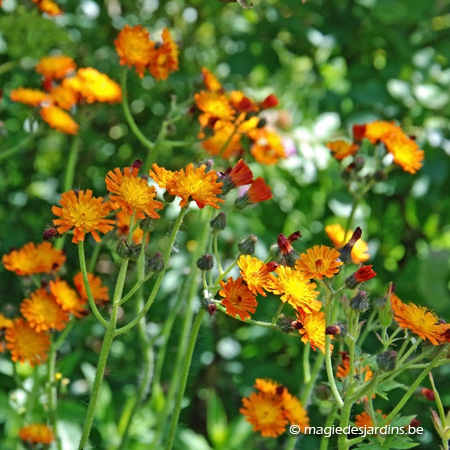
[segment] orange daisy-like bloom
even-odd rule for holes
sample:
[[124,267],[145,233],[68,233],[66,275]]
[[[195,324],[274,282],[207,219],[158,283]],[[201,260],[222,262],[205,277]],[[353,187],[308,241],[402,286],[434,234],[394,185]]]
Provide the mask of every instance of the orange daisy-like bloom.
[[373,428],[374,426],[371,416],[366,412],[365,411],[360,414],[358,414],[355,418],[355,426],[361,428]]
[[225,95],[216,92],[202,91],[194,95],[197,107],[205,113],[198,118],[203,127],[208,125],[210,119],[230,121],[233,121],[235,112]]
[[47,79],[53,80],[56,79],[61,79],[65,77],[69,74],[75,71],[76,67],[74,60],[70,57],[62,55],[56,56],[50,56],[42,58],[36,66],[35,68],[36,72],[40,73]]
[[90,67],[79,69],[75,77],[66,79],[63,84],[70,87],[79,93],[88,103],[92,103],[96,101],[101,102],[117,103],[122,101],[122,92],[120,86],[106,75],[99,72],[93,68]]
[[411,303],[407,305],[400,300],[399,297],[392,293],[390,297],[393,313],[394,311],[394,319],[402,329],[407,328],[420,337],[425,340],[429,340],[434,345],[438,345],[442,343],[443,339],[442,335],[445,331],[445,324],[440,323],[438,318],[433,311],[430,310],[425,307],[416,305]]
[[85,234],[90,232],[96,242],[100,242],[100,238],[97,231],[105,233],[113,229],[115,221],[103,218],[108,215],[110,211],[108,204],[104,202],[102,198],[92,198],[92,190],[74,192],[73,190],[62,194],[61,202],[62,208],[52,206],[52,213],[61,218],[53,220],[60,234],[74,228],[72,243],[84,242]]
[[60,331],[66,327],[66,324],[69,320],[69,315],[61,307],[57,302],[55,298],[44,289],[39,289],[31,294],[29,299],[25,299],[22,303],[20,308],[21,312],[28,322],[30,326],[38,332],[54,329]]
[[394,132],[383,137],[382,139],[388,151],[393,154],[395,163],[402,167],[404,171],[414,174],[422,167],[422,162],[424,158],[424,152],[419,147],[415,141],[404,134],[404,133]]
[[13,326],[7,328],[5,336],[7,342],[6,347],[11,353],[11,358],[14,362],[19,361],[23,364],[27,360],[31,366],[37,365],[46,362],[48,355],[47,355],[50,345],[50,340],[48,334],[38,332],[34,329],[23,318],[19,318],[14,321]]
[[40,444],[38,443],[47,444],[51,444],[54,440],[54,435],[50,428],[46,425],[42,424],[32,424],[27,426],[22,427],[19,431],[19,436],[22,441],[32,444]]
[[[352,231],[348,231],[345,237],[345,231],[341,225],[337,224],[326,226],[325,230],[328,236],[332,241],[334,246],[338,249],[342,248],[347,241],[352,237]],[[351,254],[353,262],[356,264],[362,263],[368,260],[371,256],[367,253],[368,251],[368,245],[364,240],[359,239],[355,244],[352,250]]]
[[[348,376],[350,372],[350,362],[348,358],[344,358],[340,366],[338,366],[336,376],[342,379]],[[369,366],[359,367],[361,377],[363,382],[367,382],[373,377],[373,373]],[[356,366],[353,373],[356,375],[358,374],[358,369]]]
[[166,169],[162,167],[160,168],[155,162],[152,166],[154,171],[150,170],[149,174],[152,179],[157,183],[160,188],[167,189],[168,183],[173,181],[176,176],[176,172],[171,171]]
[[272,165],[277,163],[282,158],[287,158],[279,134],[265,127],[266,128],[256,128],[248,132],[248,137],[254,141],[251,152],[255,159],[262,164]]
[[213,171],[205,173],[206,167],[204,164],[197,168],[191,163],[185,169],[175,172],[174,177],[166,184],[166,188],[169,194],[182,198],[180,203],[180,207],[184,207],[188,201],[192,200],[196,202],[197,206],[202,210],[207,204],[219,210],[219,203],[224,203],[223,199],[217,197],[217,194],[221,194],[221,189],[222,183],[217,182],[218,175]]
[[339,260],[340,254],[336,249],[321,245],[316,245],[300,255],[300,259],[296,260],[296,269],[302,271],[310,278],[324,279],[323,277],[331,278],[340,271],[340,266],[344,264]]
[[60,108],[56,106],[51,105],[44,107],[40,110],[40,114],[44,121],[48,123],[51,127],[59,131],[69,134],[76,135],[79,129],[79,125],[75,122],[69,114]]
[[219,120],[214,124],[214,134],[210,137],[202,142],[202,146],[207,152],[213,156],[220,155],[225,159],[240,156],[243,152],[243,148],[241,142],[242,134],[235,131],[235,126],[232,122]]
[[234,281],[230,276],[225,284],[222,280],[220,284],[223,288],[219,291],[219,295],[225,298],[221,302],[226,308],[228,314],[236,318],[236,314],[243,320],[250,318],[255,311],[257,304],[255,297],[240,277]]
[[316,299],[318,292],[314,290],[316,284],[309,282],[309,280],[302,272],[283,266],[279,266],[275,271],[278,276],[278,278],[271,274],[270,275],[272,281],[271,286],[274,294],[281,295],[281,300],[290,304],[296,309],[301,308],[306,314],[310,314],[314,311],[318,311],[322,308],[322,303]]
[[272,380],[268,379],[264,379],[258,378],[255,381],[254,387],[260,391],[266,393],[270,393],[274,394],[278,391],[277,390],[281,385]]
[[49,95],[42,91],[35,89],[21,88],[16,89],[12,90],[10,96],[11,100],[15,102],[20,102],[32,106],[39,106],[43,102],[49,100]]
[[269,393],[259,392],[253,392],[249,398],[242,398],[243,406],[240,410],[240,413],[246,416],[246,420],[253,425],[253,431],[260,431],[262,436],[275,437],[285,432],[285,427],[288,422],[283,413],[282,404],[281,399]]
[[150,63],[153,55],[154,43],[150,40],[150,36],[148,31],[140,25],[132,27],[125,25],[114,42],[115,47],[120,59],[119,63],[122,65],[135,66],[137,72],[140,78],[143,77],[145,69]]
[[326,146],[331,150],[334,158],[338,160],[342,160],[348,156],[353,155],[358,151],[359,147],[357,144],[347,142],[343,140],[338,140],[329,142]]
[[381,121],[373,121],[375,122],[365,124],[364,136],[373,144],[379,141],[388,134],[393,133],[403,133],[400,127],[393,122]]
[[70,110],[72,107],[78,103],[79,96],[78,93],[66,85],[62,84],[52,89],[49,94],[51,99],[54,101],[57,106],[66,110]]
[[38,7],[41,11],[53,17],[56,16],[61,15],[63,12],[56,3],[51,0],[32,0]]
[[240,272],[243,279],[247,284],[248,289],[256,295],[258,293],[263,296],[267,296],[263,289],[270,291],[270,274],[269,270],[264,262],[256,258],[249,255],[241,255],[237,264],[241,270]]
[[158,46],[155,45],[150,59],[149,70],[156,80],[163,80],[167,79],[170,72],[176,71],[179,69],[178,54],[179,52],[178,47],[171,37],[169,30],[166,28],[162,31],[163,44]]
[[81,318],[86,312],[83,306],[86,304],[86,300],[79,297],[76,291],[71,288],[66,281],[62,280],[58,278],[54,281],[50,281],[49,286],[51,292],[55,298],[57,303],[60,305],[63,310],[74,315],[76,317]]
[[203,77],[203,80],[208,91],[217,92],[223,92],[223,88],[222,85],[215,76],[208,69],[204,68],[201,69]]
[[8,254],[3,256],[2,262],[7,270],[15,272],[18,275],[29,275],[39,273],[51,273],[57,271],[67,259],[62,250],[55,249],[51,243],[47,241],[39,244],[37,246],[31,242],[24,245],[21,249],[12,251]]
[[283,409],[283,414],[286,419],[293,425],[298,425],[300,428],[300,432],[305,433],[305,427],[309,425],[309,418],[306,411],[303,407],[299,399],[291,394],[285,390],[282,395]]
[[303,327],[298,331],[302,336],[301,341],[306,344],[308,341],[315,352],[317,346],[325,355],[325,335],[326,323],[325,316],[323,312],[314,312],[311,314],[304,314],[302,310],[299,312],[296,311],[297,319],[302,322]]
[[[92,274],[93,273],[88,273],[87,275],[90,288],[93,299],[96,304],[106,303],[110,300],[108,291],[108,287],[102,285],[102,280],[98,277]],[[86,301],[88,300],[88,296],[85,287],[83,279],[82,272],[79,272],[73,279],[76,288],[82,299]]]
[[163,209],[163,204],[155,199],[156,195],[156,191],[153,186],[149,186],[146,180],[138,176],[139,168],[135,167],[127,167],[122,171],[118,168],[108,172],[105,181],[108,190],[115,195],[110,195],[111,200],[117,203],[120,208],[132,215],[134,211],[139,219],[144,219],[146,214],[150,217],[156,219],[161,218],[155,209]]

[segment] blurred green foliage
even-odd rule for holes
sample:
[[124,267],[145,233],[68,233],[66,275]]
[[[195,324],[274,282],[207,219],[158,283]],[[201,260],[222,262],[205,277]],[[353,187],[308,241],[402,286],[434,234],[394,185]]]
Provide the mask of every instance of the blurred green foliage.
[[[38,117],[32,109],[9,100],[9,91],[20,86],[39,88],[41,79],[32,69],[39,58],[53,52],[63,52],[74,57],[79,67],[93,66],[118,81],[121,70],[113,43],[123,25],[142,24],[154,32],[168,25],[180,46],[180,71],[158,84],[148,75],[141,79],[134,73],[129,76],[128,93],[135,120],[146,136],[154,137],[174,95],[183,102],[201,88],[200,70],[204,65],[216,74],[228,89],[238,88],[259,100],[275,92],[287,119],[283,122],[285,137],[297,152],[278,167],[251,166],[256,176],[263,175],[274,190],[274,200],[229,217],[229,225],[218,243],[227,257],[233,259],[236,241],[252,232],[260,238],[256,253],[262,258],[278,234],[301,230],[303,237],[296,247],[299,252],[314,244],[330,244],[323,227],[331,223],[345,223],[351,202],[340,177],[340,168],[323,146],[328,139],[348,136],[352,124],[378,119],[398,121],[408,133],[414,135],[425,152],[425,165],[415,176],[396,169],[369,194],[357,212],[354,223],[361,226],[372,256],[370,262],[379,275],[369,284],[375,298],[385,294],[389,281],[395,282],[400,298],[432,307],[440,316],[449,319],[450,192],[448,155],[450,151],[450,27],[449,0],[334,0],[330,1],[310,0],[304,5],[298,0],[255,0],[251,10],[213,0],[60,1],[65,14],[57,19],[43,18],[30,2],[5,0],[0,19],[0,83],[4,92],[0,107],[1,132],[0,153],[24,140]],[[301,388],[303,346],[297,338],[276,336],[265,330],[241,324],[217,313],[202,329],[198,341],[175,448],[180,449],[280,448],[280,440],[263,439],[253,434],[238,412],[242,395],[248,395],[256,377],[271,377],[296,392]],[[40,242],[43,229],[52,221],[51,207],[59,199],[71,138],[48,129],[17,154],[0,161],[0,249],[3,254],[30,241]],[[92,188],[97,195],[106,195],[104,177],[107,171],[145,157],[145,151],[127,126],[119,105],[92,105],[77,112],[82,145],[73,187]],[[97,449],[114,448],[121,433],[121,421],[132,405],[141,364],[134,331],[115,341],[91,440]],[[91,316],[75,327],[61,351],[58,371],[71,380],[67,397],[60,399],[58,415],[63,433],[75,443],[84,416],[89,384],[97,360],[102,331]],[[22,420],[16,410],[21,400],[7,397],[13,387],[10,362],[0,358],[0,448],[9,450]],[[165,302],[170,302],[177,288],[178,268],[189,266],[188,253],[183,251],[176,255],[161,294],[151,311],[149,333],[157,334],[164,322]],[[13,318],[21,301],[32,287],[28,279],[20,280],[0,266],[0,311]],[[151,438],[151,429],[160,408],[157,395],[139,414],[132,428],[129,450],[143,450]],[[426,399],[418,395],[406,405],[404,415],[417,414],[427,432],[420,437],[420,449],[436,449],[438,438],[433,429]],[[198,144],[186,149],[163,149],[157,164],[174,170],[206,156]],[[199,128],[195,118],[188,115],[172,129],[171,139],[180,140]],[[434,374],[446,407],[450,406],[449,368],[443,367]],[[98,268],[107,284],[116,274],[115,263],[106,248]],[[161,380],[168,380],[178,340],[178,327],[174,327]],[[271,297],[261,300],[255,319],[273,315],[278,306]],[[191,216],[178,244],[181,251],[194,236],[196,217]],[[323,424],[326,407],[310,407],[311,424]],[[67,246],[69,277],[77,272],[75,246]],[[400,391],[391,391],[388,403],[376,398],[385,412],[399,401]],[[304,436],[300,444],[306,448],[318,448],[318,436]],[[159,225],[156,236],[164,236],[169,225],[167,220]],[[370,340],[368,350],[378,351],[377,340]],[[226,168],[226,162],[217,161],[215,169]]]

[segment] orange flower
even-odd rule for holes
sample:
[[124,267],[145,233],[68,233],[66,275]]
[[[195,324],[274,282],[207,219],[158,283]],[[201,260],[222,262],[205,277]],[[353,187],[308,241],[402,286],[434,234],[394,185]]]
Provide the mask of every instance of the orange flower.
[[263,178],[259,177],[254,180],[249,189],[245,192],[243,196],[236,199],[235,204],[236,208],[241,210],[245,208],[248,204],[252,204],[261,202],[272,198],[271,188],[267,185]]
[[286,156],[280,136],[275,132],[266,128],[256,128],[248,132],[248,137],[255,142],[251,148],[251,152],[255,159],[262,164],[272,165],[277,163],[282,158],[286,158]]
[[422,167],[422,162],[424,158],[424,154],[423,150],[420,150],[416,142],[404,134],[405,133],[394,132],[383,137],[382,139],[388,151],[394,155],[394,162],[402,167],[404,171],[414,174]]
[[22,363],[28,361],[32,367],[46,362],[48,355],[47,355],[50,345],[50,340],[47,333],[40,333],[33,329],[23,318],[19,318],[14,321],[13,326],[7,328],[5,337],[7,342],[6,347],[11,351],[11,358],[14,362],[19,361]]
[[138,177],[139,167],[125,167],[122,171],[118,168],[108,172],[105,181],[108,190],[114,195],[110,195],[111,200],[115,202],[122,209],[126,211],[131,215],[135,212],[140,219],[144,219],[146,214],[150,217],[156,219],[161,218],[155,209],[163,209],[163,204],[155,199],[156,195],[156,189],[152,186],[148,186],[147,180]]
[[210,137],[202,142],[202,146],[207,152],[213,156],[219,155],[220,154],[222,158],[227,159],[241,155],[243,152],[243,148],[241,142],[242,135],[236,131],[235,126],[232,122],[219,120],[214,125],[214,134]]
[[223,92],[223,88],[221,84],[218,80],[208,69],[202,67],[201,72],[202,70],[203,80],[205,85],[208,91],[217,92]]
[[[326,233],[333,243],[334,247],[338,249],[342,248],[347,241],[351,238],[353,233],[352,231],[348,231],[345,237],[345,231],[341,225],[337,224],[329,225],[325,228]],[[363,263],[371,257],[368,253],[368,246],[366,242],[359,238],[354,245],[351,254],[352,259],[355,264]]]
[[231,91],[229,94],[229,100],[230,104],[233,108],[239,112],[259,112],[259,106],[249,98],[245,96],[243,92],[239,91]]
[[39,62],[35,68],[36,72],[40,73],[47,79],[53,80],[56,79],[61,79],[65,77],[69,74],[75,71],[76,67],[74,60],[70,57],[63,55],[56,56],[49,56],[41,58]]
[[301,272],[284,266],[278,266],[275,271],[278,276],[278,278],[271,274],[270,275],[272,281],[271,286],[274,294],[281,295],[281,301],[290,303],[295,309],[301,308],[306,314],[310,314],[314,311],[318,311],[322,308],[322,303],[316,299],[318,292],[313,290],[317,285],[308,281],[310,280]]
[[[224,203],[223,199],[217,197],[217,194],[221,194],[221,189],[222,183],[217,182],[218,175],[213,171],[205,173],[206,167],[204,164],[197,168],[191,163],[186,168],[176,172],[171,180],[166,184],[166,188],[169,194],[182,198],[180,203],[180,207],[184,207],[191,200],[195,201],[198,207],[202,210],[207,204],[219,210],[219,203]],[[157,167],[155,163],[152,167]]]
[[245,415],[248,422],[253,425],[253,431],[260,431],[262,436],[274,437],[275,438],[285,432],[285,427],[289,421],[284,416],[282,408],[282,403],[279,398],[274,397],[274,395],[262,392],[253,392],[249,398],[242,398],[243,407],[239,410],[241,414]]
[[[354,368],[354,374],[361,376],[363,382],[367,382],[373,377],[373,373],[369,366],[365,366],[363,367],[359,366]],[[347,356],[345,359],[344,357],[341,364],[337,370],[336,377],[342,379],[348,376],[350,372],[350,362]],[[358,373],[360,370],[360,374]]]
[[162,45],[154,46],[149,65],[149,70],[156,80],[163,80],[167,79],[170,72],[176,71],[179,69],[178,62],[178,47],[171,37],[169,30],[165,28],[162,33],[163,42]]
[[152,179],[157,183],[160,188],[167,189],[167,185],[175,179],[177,173],[166,169],[162,167],[160,168],[155,162],[152,166],[154,172],[150,170],[149,174]]
[[332,151],[334,159],[341,160],[348,156],[353,155],[358,151],[359,147],[357,144],[349,143],[343,140],[338,140],[327,143],[327,147]]
[[57,106],[66,110],[70,110],[73,106],[77,104],[79,98],[78,93],[66,85],[62,84],[52,89],[49,94],[51,99],[54,101]]
[[283,386],[270,379],[265,379],[257,378],[255,381],[254,387],[260,391],[266,393],[276,394],[278,388]]
[[305,427],[309,425],[309,418],[306,411],[303,407],[299,399],[291,394],[285,389],[282,395],[283,409],[283,414],[286,419],[293,425],[299,425],[301,434],[305,432]]
[[[88,273],[87,275],[90,288],[93,299],[96,304],[100,304],[108,302],[110,298],[109,297],[108,288],[102,285],[102,280],[98,277],[92,274],[93,273]],[[73,279],[76,288],[81,297],[81,299],[87,301],[88,298],[83,279],[82,272],[79,272]]]
[[51,273],[57,271],[67,259],[62,250],[56,250],[49,241],[38,244],[37,246],[31,242],[24,245],[21,249],[12,251],[7,255],[3,255],[2,262],[7,270],[13,271],[18,275],[29,275],[39,273]]
[[88,103],[92,103],[96,101],[101,102],[107,102],[114,103],[121,102],[122,98],[122,92],[120,86],[106,75],[99,72],[93,68],[90,67],[79,69],[75,77],[66,79],[63,84],[70,87],[81,94],[81,96],[85,98]]
[[402,329],[407,328],[420,337],[425,340],[429,340],[434,345],[440,345],[444,339],[442,335],[445,333],[446,325],[441,323],[435,313],[425,307],[412,304],[406,304],[402,302],[396,294],[392,293],[390,297],[393,313],[394,311],[394,319]]
[[222,194],[226,195],[231,189],[234,189],[240,186],[251,184],[253,181],[253,174],[251,170],[241,158],[234,168],[229,167],[224,173],[219,173],[219,180],[223,183],[222,190]]
[[225,95],[216,92],[202,91],[194,95],[197,107],[205,113],[198,118],[203,127],[208,125],[210,119],[230,121],[233,121],[235,112],[231,106]]
[[79,126],[72,118],[68,113],[56,106],[47,106],[40,109],[40,114],[44,121],[45,121],[53,128],[59,131],[69,134],[76,135],[78,132]]
[[109,207],[107,203],[104,203],[102,198],[92,198],[92,190],[87,190],[85,194],[82,190],[75,193],[73,190],[62,194],[61,202],[62,208],[52,206],[52,213],[61,218],[53,220],[60,234],[74,228],[72,243],[84,242],[85,234],[90,232],[96,242],[100,242],[100,238],[97,231],[105,233],[113,229],[115,221],[103,218],[109,214]]
[[297,319],[302,323],[303,327],[299,329],[299,332],[302,337],[301,339],[303,343],[309,342],[313,350],[315,351],[317,346],[325,355],[325,332],[326,326],[325,316],[323,312],[312,312],[311,314],[307,314],[303,313],[303,309],[299,311],[296,311]]
[[270,283],[270,274],[269,270],[264,262],[256,258],[249,255],[241,255],[238,261],[238,265],[241,270],[240,273],[243,279],[247,284],[248,289],[256,295],[258,293],[265,297],[266,295],[264,289],[270,291],[269,281]]
[[66,281],[62,280],[58,277],[55,281],[50,281],[49,285],[51,293],[53,294],[57,302],[61,307],[65,311],[72,314],[76,317],[80,318],[84,316],[86,312],[84,305],[86,304],[86,300],[79,297],[76,291],[71,288]]
[[135,66],[137,72],[140,78],[143,77],[145,69],[150,63],[153,56],[154,42],[150,41],[150,36],[147,30],[140,25],[132,27],[125,25],[114,42],[115,47],[120,59],[119,63],[122,65]]
[[32,0],[33,2],[37,4],[38,8],[43,12],[51,16],[57,16],[62,14],[63,12],[56,3],[51,0]]
[[29,89],[20,87],[20,88],[12,90],[10,96],[11,100],[15,102],[20,102],[32,106],[38,106],[43,102],[49,100],[49,95],[46,93],[36,89]]
[[3,330],[12,326],[13,326],[13,322],[12,320],[7,318],[1,313],[0,314],[0,330]]
[[371,416],[366,412],[365,411],[360,414],[358,414],[355,418],[355,426],[361,428],[373,428],[374,426]]
[[310,278],[324,279],[323,277],[331,278],[340,271],[340,266],[344,264],[339,260],[340,254],[336,249],[321,245],[316,245],[300,255],[300,259],[296,260],[296,269],[302,271]]
[[372,268],[373,266],[371,265],[367,265],[369,266],[363,266],[361,267],[353,274],[357,282],[360,283],[367,281],[373,278],[377,275]]
[[50,428],[46,425],[42,424],[33,424],[26,426],[22,427],[19,431],[19,436],[22,441],[32,444],[51,444],[54,440],[54,435]]
[[238,314],[242,321],[251,318],[251,314],[255,312],[257,304],[255,297],[240,277],[234,281],[230,276],[225,284],[222,280],[219,284],[223,287],[219,292],[220,296],[224,297],[221,302],[226,308],[227,313],[235,318]]
[[403,133],[400,127],[393,122],[381,121],[375,121],[371,123],[367,123],[365,127],[365,136],[373,145],[379,141],[386,135],[392,133]]
[[[126,211],[122,210],[116,213],[115,217],[117,221],[116,224],[119,236],[123,236],[128,235],[130,229],[130,225],[132,216]],[[144,232],[140,227],[137,227],[133,233],[132,239],[135,244],[141,244]],[[149,237],[148,233],[146,240],[148,243]],[[116,207],[112,209],[117,209]]]

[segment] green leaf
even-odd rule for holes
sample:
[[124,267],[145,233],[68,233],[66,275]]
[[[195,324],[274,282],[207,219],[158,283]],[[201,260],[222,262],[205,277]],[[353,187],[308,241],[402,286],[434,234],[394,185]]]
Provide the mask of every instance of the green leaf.
[[222,403],[214,390],[210,389],[208,394],[207,407],[207,428],[208,436],[213,444],[217,448],[223,448],[223,445],[227,437],[227,419],[225,410]]

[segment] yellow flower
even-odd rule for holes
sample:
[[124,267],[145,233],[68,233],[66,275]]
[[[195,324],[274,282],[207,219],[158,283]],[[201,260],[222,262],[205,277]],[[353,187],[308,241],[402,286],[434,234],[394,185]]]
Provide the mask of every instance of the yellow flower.
[[260,431],[262,436],[273,437],[275,438],[285,432],[285,427],[288,422],[283,413],[282,404],[279,397],[273,395],[273,394],[261,392],[253,392],[249,398],[242,398],[243,407],[240,409],[240,413],[246,416],[246,420],[253,425],[253,431]]
[[139,168],[135,167],[126,167],[122,172],[119,168],[109,171],[105,179],[107,189],[114,195],[110,195],[111,200],[117,204],[122,209],[128,212],[128,214],[133,214],[133,210],[140,219],[144,219],[146,214],[150,217],[156,219],[161,218],[155,209],[163,209],[163,204],[155,199],[156,195],[156,191],[154,187],[148,185],[147,180],[138,177]]
[[73,106],[77,104],[79,98],[78,93],[66,85],[62,84],[52,89],[49,94],[51,99],[54,101],[57,106],[66,110],[70,110]]
[[29,299],[25,299],[22,303],[20,308],[21,312],[28,322],[30,326],[38,332],[54,329],[60,331],[66,327],[66,322],[70,321],[68,314],[62,309],[53,296],[49,294],[46,290],[41,288],[31,294]]
[[163,43],[160,45],[155,45],[151,57],[149,65],[149,70],[156,80],[163,80],[167,79],[170,72],[176,71],[179,69],[178,62],[178,47],[171,37],[169,30],[165,28],[162,33]]
[[40,333],[33,329],[23,318],[17,318],[12,327],[7,328],[5,336],[7,342],[6,347],[11,351],[11,358],[14,362],[19,361],[22,363],[28,361],[32,367],[46,362],[50,345],[50,340],[47,333]]
[[49,100],[49,95],[46,93],[36,89],[29,89],[20,87],[20,88],[12,90],[10,96],[11,100],[15,102],[20,102],[32,106],[38,106],[43,102]]
[[220,284],[222,288],[219,292],[220,296],[224,297],[221,302],[226,308],[226,313],[236,318],[237,314],[242,320],[246,320],[247,318],[251,318],[251,314],[255,312],[257,304],[255,297],[249,289],[243,282],[243,279],[239,277],[235,281],[230,277],[226,283],[221,280]]
[[390,298],[395,320],[402,329],[407,328],[420,337],[425,340],[429,340],[434,345],[440,345],[444,339],[443,334],[445,331],[445,324],[440,323],[439,319],[433,311],[429,310],[425,307],[412,304],[406,304],[401,301],[398,296],[392,293]]
[[76,135],[78,132],[79,126],[72,118],[68,113],[56,106],[45,106],[40,110],[40,114],[44,121],[48,123],[51,127],[59,131],[69,134]]
[[359,147],[357,144],[350,143],[343,140],[337,140],[328,143],[327,146],[333,153],[333,157],[338,160],[342,160],[348,156],[353,155],[358,151]]
[[[87,275],[90,288],[93,299],[96,304],[101,304],[105,303],[109,301],[109,297],[108,288],[102,285],[101,279],[89,272]],[[79,272],[73,279],[76,288],[82,299],[86,301],[88,300],[88,298],[83,279],[82,272]]]
[[325,333],[326,325],[325,316],[323,312],[313,312],[310,314],[305,314],[301,309],[300,312],[296,312],[298,320],[302,323],[303,327],[298,331],[302,336],[301,341],[306,344],[308,341],[313,349],[315,351],[317,346],[325,355]]
[[284,266],[278,266],[275,271],[278,277],[270,274],[272,281],[271,286],[274,294],[281,295],[281,301],[290,303],[295,309],[300,308],[307,314],[310,314],[314,311],[318,311],[322,308],[322,303],[316,299],[318,292],[313,290],[317,285],[308,281],[310,280],[301,272]]
[[402,167],[404,171],[414,174],[422,167],[422,162],[424,158],[424,154],[423,150],[420,150],[416,142],[401,132],[401,133],[396,132],[385,135],[382,139],[388,151],[394,155],[394,162]]
[[215,76],[207,69],[203,67],[201,71],[202,71],[203,79],[205,85],[208,91],[217,92],[223,92],[223,88],[221,84]]
[[54,435],[50,428],[46,425],[42,424],[31,424],[21,428],[19,431],[19,436],[21,440],[30,444],[51,444],[54,440]]
[[[217,182],[218,175],[213,171],[205,173],[206,167],[204,164],[197,168],[191,163],[186,168],[176,172],[171,180],[167,182],[166,187],[169,194],[174,196],[181,197],[180,207],[184,207],[188,201],[192,200],[196,202],[198,207],[203,209],[207,204],[219,210],[219,203],[224,203],[223,199],[217,197],[221,192],[222,183]],[[155,163],[153,167],[157,167]]]
[[26,244],[20,250],[13,250],[8,254],[3,256],[2,261],[6,269],[14,272],[18,275],[29,275],[39,273],[51,273],[57,271],[67,259],[62,250],[55,249],[50,242],[43,242],[37,245],[31,242]]
[[[352,236],[353,232],[348,230],[346,237],[345,235],[345,231],[341,225],[337,224],[329,225],[324,229],[331,240],[336,249],[341,249]],[[359,238],[355,244],[352,250],[351,254],[353,262],[356,264],[362,263],[368,260],[371,256],[367,253],[368,251],[368,246],[366,242]]]
[[276,132],[265,127],[263,128],[256,128],[248,132],[248,137],[255,142],[251,148],[251,152],[255,159],[262,164],[272,165],[277,163],[282,158],[287,158],[280,137]]
[[55,79],[61,79],[65,77],[69,74],[75,71],[76,67],[74,60],[70,57],[62,55],[56,56],[49,56],[41,58],[35,69],[38,73],[42,74],[46,79],[54,80]]
[[147,30],[140,25],[132,27],[125,25],[114,42],[115,47],[120,59],[119,63],[122,65],[135,66],[137,72],[140,78],[142,78],[145,70],[151,61],[153,55],[154,43],[150,40],[150,36]]
[[120,86],[106,75],[99,72],[93,68],[90,67],[79,69],[75,77],[66,79],[63,84],[70,87],[81,94],[81,96],[85,98],[88,103],[92,103],[96,101],[114,103],[121,102],[122,98],[122,94]]
[[270,273],[265,263],[255,257],[248,255],[241,255],[239,260],[238,265],[241,270],[240,273],[243,279],[247,284],[248,288],[256,295],[258,293],[266,297],[265,289],[270,291]]
[[57,303],[60,305],[63,310],[74,315],[74,316],[79,318],[83,317],[87,313],[83,306],[86,304],[86,300],[79,297],[76,291],[71,288],[66,281],[62,280],[58,277],[55,281],[50,281],[49,286],[51,292],[55,298]]
[[100,238],[97,231],[105,233],[113,229],[115,221],[103,218],[110,212],[108,204],[104,203],[102,198],[92,198],[92,190],[74,192],[73,190],[62,194],[61,202],[62,208],[52,206],[52,213],[61,218],[53,220],[60,234],[74,228],[72,243],[84,242],[85,234],[90,232],[96,242],[100,242]]
[[338,273],[343,262],[339,261],[340,253],[335,249],[321,245],[316,245],[300,255],[300,259],[296,260],[296,269],[301,271],[309,278],[323,279],[324,276],[330,278],[331,278]]

